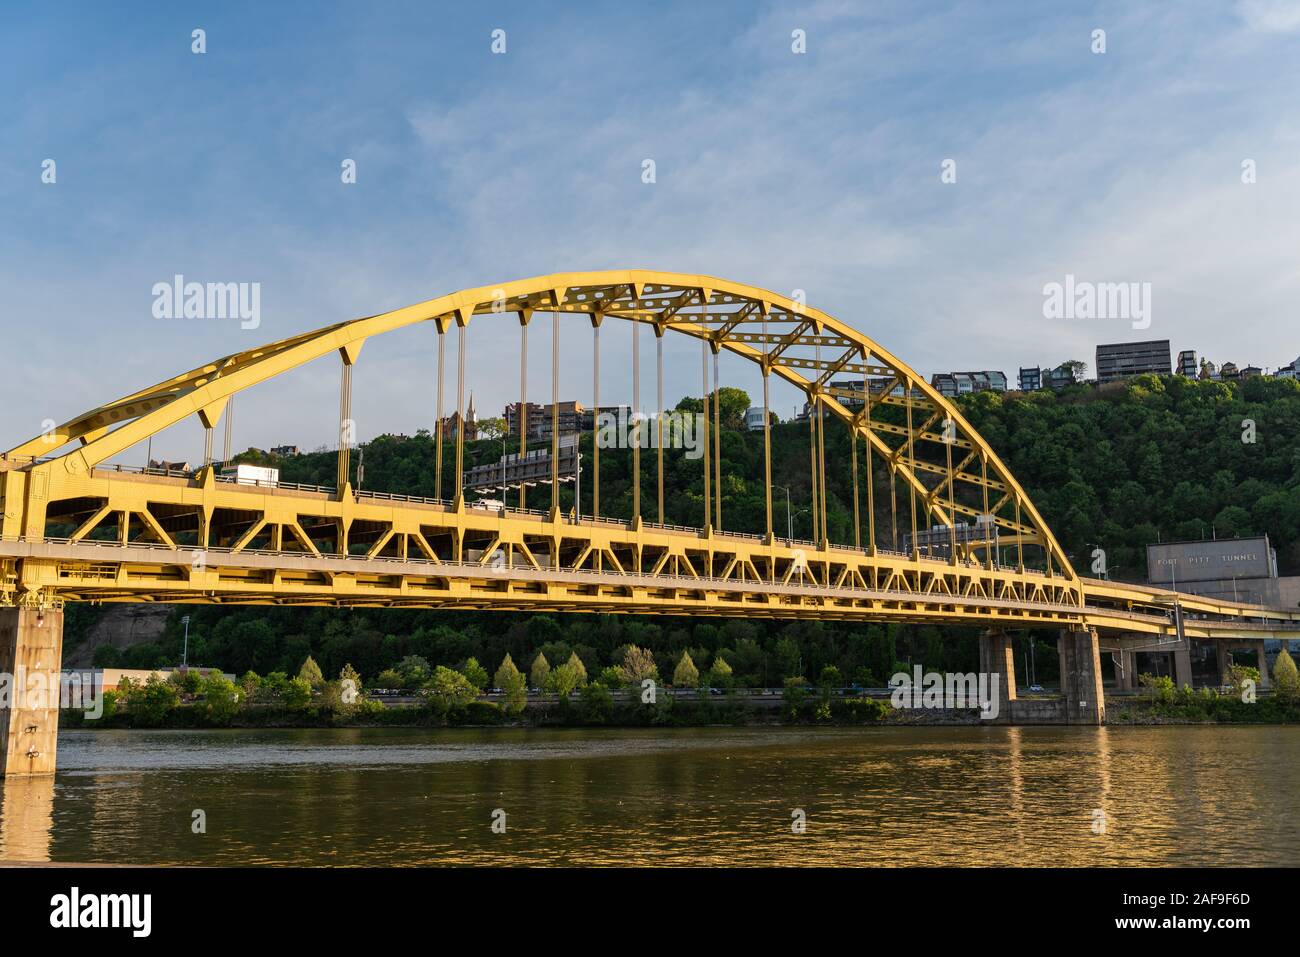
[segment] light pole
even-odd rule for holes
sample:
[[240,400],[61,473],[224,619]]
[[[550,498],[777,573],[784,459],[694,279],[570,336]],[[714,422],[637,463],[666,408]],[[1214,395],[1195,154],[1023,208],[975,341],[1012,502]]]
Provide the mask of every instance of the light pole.
[[189,625],[191,620],[191,616],[185,615],[181,620],[185,630],[184,635],[183,654],[181,666],[183,671],[187,669],[188,633]]
[[1103,564],[1102,565],[1101,576],[1103,580],[1109,580],[1109,568],[1105,560],[1105,551],[1099,543],[1091,543],[1085,542],[1085,547],[1093,547],[1102,551]]
[[502,477],[501,500],[504,509],[507,499],[507,469],[506,456],[507,440],[508,434],[503,434],[500,436],[501,446],[501,473]]
[[575,496],[574,509],[575,521],[580,521],[581,517],[581,482],[582,456],[579,451],[576,456]]

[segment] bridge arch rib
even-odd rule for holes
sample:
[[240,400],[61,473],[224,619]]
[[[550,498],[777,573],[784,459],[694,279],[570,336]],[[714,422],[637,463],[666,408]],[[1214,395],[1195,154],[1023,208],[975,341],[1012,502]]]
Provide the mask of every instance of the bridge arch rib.
[[[478,315],[517,314],[525,323],[534,312],[585,314],[594,324],[613,318],[646,324],[660,334],[671,331],[707,342],[712,351],[736,354],[803,391],[815,407],[844,422],[915,497],[929,524],[950,528],[969,519],[995,530],[1001,544],[1041,550],[1050,573],[1078,582],[1067,556],[1011,471],[954,406],[907,365],[872,338],[816,308],[768,290],[715,277],[644,270],[556,273],[465,290],[388,312],[332,325],[206,363],[78,416],[6,452],[8,459],[54,454],[29,469],[82,474],[190,415],[198,415],[206,426],[214,426],[232,395],[335,351],[352,363],[368,338],[421,322],[434,322],[441,334],[453,325],[468,326]],[[849,387],[834,380],[840,374],[860,381]]]

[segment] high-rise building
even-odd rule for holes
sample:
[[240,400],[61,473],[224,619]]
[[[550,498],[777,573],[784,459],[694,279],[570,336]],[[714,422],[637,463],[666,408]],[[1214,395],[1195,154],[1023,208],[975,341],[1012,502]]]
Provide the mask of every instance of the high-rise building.
[[1170,340],[1149,341],[1128,343],[1100,344],[1096,347],[1096,368],[1099,383],[1109,382],[1147,373],[1169,375],[1172,371]]
[[1179,352],[1177,370],[1180,375],[1191,378],[1196,377],[1199,372],[1196,353],[1194,350],[1184,350]]
[[1019,367],[1018,383],[1020,391],[1025,392],[1036,391],[1042,388],[1042,371],[1040,367]]

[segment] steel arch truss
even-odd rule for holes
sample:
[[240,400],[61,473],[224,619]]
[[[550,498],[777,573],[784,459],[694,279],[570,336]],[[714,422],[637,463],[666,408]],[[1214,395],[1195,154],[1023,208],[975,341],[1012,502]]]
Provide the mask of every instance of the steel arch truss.
[[[585,314],[596,324],[608,318],[630,320],[706,341],[712,350],[736,354],[803,390],[813,405],[849,425],[870,447],[880,465],[916,499],[928,525],[951,527],[958,522],[983,524],[1002,546],[1039,549],[1047,572],[1075,579],[1070,563],[1032,503],[997,455],[951,404],[910,368],[870,338],[817,309],[772,292],[711,277],[635,270],[631,271],[558,274],[468,290],[391,312],[334,325],[210,362],[81,415],[10,450],[9,459],[57,453],[35,470],[81,474],[191,414],[210,427],[219,419],[230,396],[336,350],[354,362],[367,338],[418,322],[468,325],[476,315],[516,313],[525,319],[536,311]],[[58,452],[74,440],[80,448]],[[979,550],[964,542],[965,552]]]

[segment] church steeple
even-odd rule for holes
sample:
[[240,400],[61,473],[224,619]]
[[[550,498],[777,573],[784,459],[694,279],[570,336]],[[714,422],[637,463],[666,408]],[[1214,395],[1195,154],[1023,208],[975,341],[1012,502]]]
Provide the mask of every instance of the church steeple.
[[476,414],[474,404],[473,392],[471,389],[466,415],[467,424],[471,424],[476,423]]

